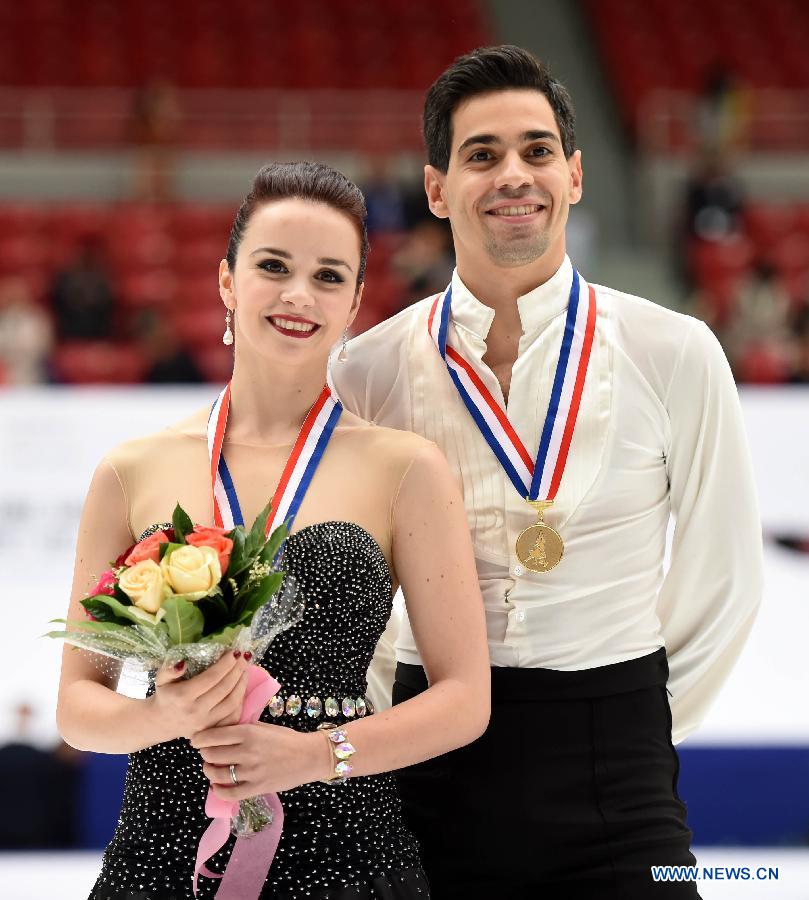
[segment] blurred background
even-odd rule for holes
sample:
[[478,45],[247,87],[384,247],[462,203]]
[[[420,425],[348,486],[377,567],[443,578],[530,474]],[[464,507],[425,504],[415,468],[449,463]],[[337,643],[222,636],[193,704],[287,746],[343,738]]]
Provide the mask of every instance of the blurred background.
[[583,276],[705,319],[721,340],[738,381],[759,483],[766,542],[767,586],[762,613],[745,654],[702,729],[681,748],[681,785],[701,863],[781,865],[779,883],[704,885],[704,897],[809,898],[809,717],[806,639],[809,630],[809,181],[809,3],[804,0],[393,0],[228,0],[28,0],[0,3],[0,411],[2,626],[0,630],[0,866],[11,900],[52,896],[52,879],[59,877],[62,897],[85,897],[117,816],[125,759],[77,753],[59,742],[53,718],[60,648],[38,637],[66,607],[79,513],[91,472],[103,453],[121,440],[156,429],[210,401],[231,372],[216,278],[233,215],[257,168],[268,161],[313,158],[332,163],[362,185],[368,201],[371,250],[359,332],[447,284],[454,264],[448,227],[430,216],[423,195],[420,114],[424,91],[454,57],[486,43],[519,43],[543,58],[574,95],[585,176],[584,201],[571,211],[569,251]]

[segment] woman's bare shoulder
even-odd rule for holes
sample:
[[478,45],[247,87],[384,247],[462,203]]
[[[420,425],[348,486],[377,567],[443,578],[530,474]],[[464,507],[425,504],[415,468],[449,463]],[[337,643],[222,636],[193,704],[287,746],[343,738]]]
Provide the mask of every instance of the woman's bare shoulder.
[[341,425],[346,435],[355,441],[358,447],[362,447],[371,458],[384,458],[389,461],[394,460],[407,464],[427,448],[437,448],[433,442],[413,432],[382,426],[365,420],[345,410],[341,417]]
[[135,466],[144,465],[149,466],[158,461],[164,460],[175,451],[182,451],[195,442],[205,443],[207,439],[206,427],[209,408],[201,408],[191,415],[179,421],[154,432],[127,440],[109,450],[103,458],[121,473]]

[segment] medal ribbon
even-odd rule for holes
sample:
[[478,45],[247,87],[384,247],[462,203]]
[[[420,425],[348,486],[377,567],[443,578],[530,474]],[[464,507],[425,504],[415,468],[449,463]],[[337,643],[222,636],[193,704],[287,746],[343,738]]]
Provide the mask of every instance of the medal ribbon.
[[[264,798],[273,812],[273,821],[258,834],[237,838],[224,874],[220,875],[207,869],[204,862],[223,848],[230,834],[230,818],[237,813],[239,804],[219,800],[210,788],[204,809],[211,822],[199,842],[193,881],[193,894],[197,896],[199,875],[223,879],[215,895],[222,900],[258,900],[282,835],[284,814],[277,794],[265,794]],[[306,417],[273,497],[266,530],[267,536],[283,522],[290,529],[306,492],[342,412],[342,406],[326,385]],[[227,384],[214,403],[208,420],[207,433],[210,461],[215,525],[229,529],[244,523],[235,488],[222,452],[231,396],[231,383]],[[281,685],[259,666],[251,666],[248,672],[248,686],[240,722],[255,724],[269,699],[277,693]]]
[[583,283],[574,268],[563,338],[536,462],[531,457],[509,420],[506,413],[484,383],[471,363],[447,343],[451,309],[452,285],[435,298],[428,319],[428,331],[446,365],[450,376],[473,419],[521,497],[531,499],[555,499],[566,464],[579,409],[594,337],[597,307],[594,288],[589,285],[586,300],[582,299]]
[[[342,405],[332,393],[329,386],[325,386],[306,418],[285,466],[272,500],[271,511],[267,524],[267,535],[284,522],[290,529],[343,409]],[[222,452],[230,402],[231,384],[227,384],[214,403],[209,417],[207,431],[211,476],[215,526],[230,529],[244,522],[233,482]]]

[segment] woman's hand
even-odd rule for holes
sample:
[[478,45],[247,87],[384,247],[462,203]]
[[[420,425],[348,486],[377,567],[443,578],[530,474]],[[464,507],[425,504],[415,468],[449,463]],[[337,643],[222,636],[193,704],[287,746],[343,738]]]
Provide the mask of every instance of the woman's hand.
[[[203,772],[210,782],[217,797],[224,800],[237,801],[262,794],[287,790],[319,779],[328,778],[332,771],[332,754],[325,737],[319,733],[301,733],[287,727],[258,723],[214,728],[195,734],[190,742],[198,749],[204,761]],[[234,765],[238,784],[233,786],[229,768]]]
[[160,669],[156,678],[156,691],[148,700],[150,710],[159,730],[167,735],[164,740],[180,737],[190,737],[198,732],[220,725],[230,725],[239,723],[247,684],[247,671],[252,654],[243,655],[237,651],[225,653],[212,667],[189,679],[183,680],[184,666]]

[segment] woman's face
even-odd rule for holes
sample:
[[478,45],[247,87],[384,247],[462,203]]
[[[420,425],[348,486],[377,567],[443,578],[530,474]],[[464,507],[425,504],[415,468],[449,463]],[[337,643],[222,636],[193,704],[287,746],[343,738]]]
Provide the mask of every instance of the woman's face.
[[252,351],[270,359],[291,364],[311,362],[313,358],[326,360],[331,349],[356,316],[362,291],[355,290],[360,260],[360,238],[355,224],[348,215],[322,203],[293,198],[265,203],[256,209],[249,220],[236,259],[235,271],[231,273],[224,259],[220,266],[220,293],[226,306],[235,311],[238,352]]

